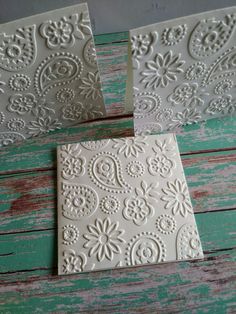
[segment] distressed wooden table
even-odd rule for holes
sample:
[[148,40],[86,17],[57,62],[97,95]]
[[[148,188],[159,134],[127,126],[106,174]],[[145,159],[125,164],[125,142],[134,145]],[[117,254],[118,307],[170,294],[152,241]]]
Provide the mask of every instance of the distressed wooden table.
[[[28,141],[23,144],[15,145],[0,151],[0,210],[1,216],[0,243],[0,271],[1,275],[0,290],[0,313],[128,313],[236,313],[236,118],[225,118],[187,127],[177,135],[184,168],[195,210],[197,222],[203,246],[205,257],[203,261],[184,262],[81,274],[59,277],[57,273],[56,184],[56,146],[61,143],[121,136],[132,135],[132,117],[125,115],[91,123],[85,123],[79,126],[65,130],[59,130],[46,137]],[[96,41],[99,58],[99,63],[103,78],[108,114],[121,114],[125,88],[125,77],[127,33],[97,36]]]

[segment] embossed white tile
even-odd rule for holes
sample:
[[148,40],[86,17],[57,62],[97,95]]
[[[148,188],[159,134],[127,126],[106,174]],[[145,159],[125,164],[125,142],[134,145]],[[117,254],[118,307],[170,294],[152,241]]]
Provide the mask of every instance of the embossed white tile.
[[[131,48],[130,59],[132,53],[132,64],[129,68],[129,76],[133,75],[134,99],[135,134],[141,134],[145,132],[171,130],[181,126],[216,117],[221,117],[236,113],[236,35],[236,6],[167,21],[135,29],[130,31],[130,43]],[[129,87],[129,97],[132,91]],[[131,103],[131,96],[127,101]]]
[[134,266],[145,264],[202,258],[203,254],[187,186],[180,158],[175,136],[170,134],[156,136],[120,138],[86,142],[75,144],[64,145],[58,148],[58,274],[65,274],[106,269],[119,267]]
[[57,129],[75,124],[84,121],[99,118],[105,114],[105,109],[101,89],[96,56],[87,5],[83,4],[61,9],[0,25],[0,147],[19,140],[38,135]]

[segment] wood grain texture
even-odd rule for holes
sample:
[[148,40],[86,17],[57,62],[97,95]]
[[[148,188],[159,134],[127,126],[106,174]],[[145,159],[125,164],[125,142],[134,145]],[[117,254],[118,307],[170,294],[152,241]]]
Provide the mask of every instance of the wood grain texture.
[[[11,233],[31,230],[34,225],[36,230],[41,230],[51,228],[55,228],[56,214],[56,168],[52,168],[54,169],[35,172],[20,173],[17,175],[6,175],[0,177],[0,187],[1,233]],[[193,203],[195,212],[205,212],[236,208],[236,150],[228,152],[208,153],[196,155],[184,156],[182,158],[185,173]]]
[[56,180],[55,146],[62,143],[133,135],[133,126],[132,117],[116,117],[123,112],[123,106],[126,75],[127,41],[127,33],[100,35],[95,38],[105,94],[106,107],[111,117],[103,121],[84,123],[79,126],[54,132],[45,137],[34,139],[0,150],[0,313],[144,313],[217,313],[221,314],[236,313],[236,145],[236,117],[211,120],[179,130],[177,137],[185,172],[194,206],[196,217],[205,255],[205,260],[156,265],[57,277]]

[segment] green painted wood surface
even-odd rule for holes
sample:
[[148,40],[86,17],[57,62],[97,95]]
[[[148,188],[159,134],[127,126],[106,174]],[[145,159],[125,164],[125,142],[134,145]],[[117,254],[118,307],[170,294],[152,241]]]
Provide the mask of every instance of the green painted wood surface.
[[106,271],[67,276],[57,276],[56,209],[56,175],[55,152],[57,144],[110,137],[128,136],[133,134],[133,125],[131,116],[116,117],[123,112],[123,105],[126,75],[127,43],[127,33],[99,35],[95,39],[99,56],[99,64],[102,74],[106,105],[109,115],[116,115],[103,121],[87,123],[65,130],[59,130],[45,137],[30,140],[22,144],[13,145],[0,151],[0,313],[152,313],[236,313],[236,121],[235,117],[208,121],[197,125],[189,126],[179,131],[177,137],[188,183],[196,214],[196,219],[203,244],[205,257],[202,261],[185,262]]

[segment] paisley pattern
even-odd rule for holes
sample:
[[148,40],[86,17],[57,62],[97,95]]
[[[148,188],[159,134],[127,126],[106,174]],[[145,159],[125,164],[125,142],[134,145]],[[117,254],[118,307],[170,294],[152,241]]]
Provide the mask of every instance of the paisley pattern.
[[62,189],[64,197],[64,202],[62,206],[63,215],[67,218],[72,219],[80,219],[92,215],[96,210],[98,206],[98,197],[96,192],[90,186],[84,185],[79,185],[63,184]]
[[84,47],[83,54],[84,59],[89,66],[93,67],[97,67],[96,54],[96,52],[93,41],[92,39],[89,39],[85,45]]
[[235,14],[225,16],[224,20],[216,20],[215,18],[209,19],[205,19],[199,22],[194,29],[191,35],[189,43],[189,52],[192,57],[196,59],[203,59],[207,57],[211,56],[219,51],[228,41],[234,29],[236,21],[236,14]]
[[127,247],[126,252],[126,263],[128,266],[132,265],[136,265],[161,262],[165,261],[166,252],[166,248],[164,242],[159,236],[154,233],[148,232],[143,232],[138,234],[132,238]]
[[39,96],[46,95],[48,91],[52,88],[56,86],[60,86],[71,82],[75,80],[80,78],[83,70],[83,65],[81,60],[76,56],[70,53],[55,53],[48,57],[41,63],[36,71],[35,78],[35,88]]
[[122,176],[121,169],[121,165],[120,161],[114,154],[107,152],[101,152],[94,156],[90,162],[88,171],[91,179],[100,188],[110,192],[121,193],[126,193],[130,192],[131,187],[125,182]]
[[210,66],[205,75],[202,82],[202,86],[205,86],[212,83],[212,82],[216,80],[224,77],[235,76],[236,74],[236,46],[234,46],[226,51]]
[[[116,138],[112,140],[103,140],[61,145],[58,150],[58,204],[59,266],[64,264],[63,253],[64,248],[77,249],[80,254],[84,253],[88,261],[85,271],[109,269],[124,265],[132,266],[177,260],[177,253],[176,241],[178,232],[184,223],[195,226],[194,216],[177,146],[176,137],[172,134],[163,134],[157,136]],[[68,270],[78,266],[79,257],[67,262]],[[86,163],[80,162],[73,168],[74,162],[73,157],[77,160],[82,156],[86,157]],[[140,149],[140,143],[145,143],[140,154],[135,154],[136,144]],[[65,162],[68,176],[61,175],[65,167]],[[183,247],[187,246],[185,238],[181,237]]]
[[161,104],[161,98],[157,94],[149,92],[145,92],[137,94],[133,97],[135,98],[134,103],[134,114],[135,118],[143,118],[148,116],[152,114],[158,110],[160,108]]
[[202,256],[203,255],[202,251],[201,244],[197,229],[195,228],[197,227],[192,224],[186,224],[182,226],[178,232],[177,239],[177,245],[176,243],[177,249],[177,258],[180,259],[198,258]]
[[[14,137],[23,139],[41,135],[61,128],[65,128],[86,121],[93,120],[105,116],[105,107],[101,89],[101,82],[96,59],[96,55],[87,5],[82,4],[49,12],[4,24],[0,28],[0,95],[1,99],[0,122],[0,133],[9,135],[9,130],[16,133],[20,131],[21,135],[11,134],[11,139],[4,141],[11,143]],[[68,172],[73,164],[68,162]]]
[[34,63],[37,53],[36,41],[35,36],[35,30],[36,28],[34,24],[30,26],[26,26],[21,28],[18,28],[14,34],[9,35],[5,33],[0,33],[0,68],[1,68],[7,71],[18,71],[26,68],[30,66]]

